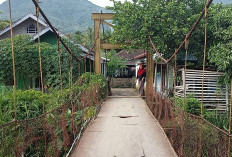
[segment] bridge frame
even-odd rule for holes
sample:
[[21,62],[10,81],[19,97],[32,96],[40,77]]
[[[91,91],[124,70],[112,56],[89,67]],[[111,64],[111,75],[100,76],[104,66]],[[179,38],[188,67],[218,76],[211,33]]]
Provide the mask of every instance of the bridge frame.
[[111,24],[105,21],[106,20],[113,20],[114,14],[115,13],[92,13],[92,18],[94,21],[94,38],[95,42],[94,53],[95,51],[94,59],[95,73],[100,74],[101,74],[101,49],[106,49],[104,50],[111,49],[121,49],[122,44],[114,44],[106,43],[101,40],[101,25],[102,23],[107,25],[113,28],[114,26]]

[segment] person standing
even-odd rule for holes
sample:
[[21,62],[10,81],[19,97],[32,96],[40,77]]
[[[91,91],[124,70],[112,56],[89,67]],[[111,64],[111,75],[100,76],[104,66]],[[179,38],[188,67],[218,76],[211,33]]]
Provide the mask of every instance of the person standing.
[[145,65],[141,63],[138,70],[137,77],[139,85],[139,95],[141,96],[145,96],[144,87],[145,80],[146,76],[146,72]]

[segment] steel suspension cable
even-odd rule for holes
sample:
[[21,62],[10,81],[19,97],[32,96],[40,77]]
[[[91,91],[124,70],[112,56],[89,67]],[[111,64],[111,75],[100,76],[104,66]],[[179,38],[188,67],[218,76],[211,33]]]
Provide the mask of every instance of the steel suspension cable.
[[18,148],[18,144],[17,129],[17,101],[16,80],[16,76],[15,61],[14,48],[13,33],[12,19],[11,6],[11,2],[10,0],[8,1],[9,3],[9,8],[10,24],[10,30],[11,42],[12,58],[13,73],[14,87],[13,86],[14,90],[14,113],[15,129],[15,151],[16,157],[18,157],[18,151],[17,153]]
[[[41,84],[42,100],[43,110],[43,114],[45,114],[45,109],[44,94],[43,76],[42,65],[41,47],[40,42],[40,35],[39,20],[39,9],[40,8],[36,7],[36,11],[37,23],[37,27],[38,41],[39,57],[40,74]],[[46,120],[46,116],[44,116],[44,125],[43,123],[44,127],[44,132],[45,148],[45,157],[47,156],[47,146],[46,137],[47,139],[46,134],[46,128],[45,124]],[[36,0],[36,1],[38,5],[38,0]]]

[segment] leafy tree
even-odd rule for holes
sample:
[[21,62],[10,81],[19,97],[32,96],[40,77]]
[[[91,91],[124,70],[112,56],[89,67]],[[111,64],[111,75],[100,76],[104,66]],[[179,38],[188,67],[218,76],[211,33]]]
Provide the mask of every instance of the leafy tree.
[[107,57],[109,60],[109,62],[107,64],[107,75],[110,77],[114,77],[116,74],[116,72],[121,70],[122,69],[126,67],[126,65],[125,65],[120,57],[118,57],[115,51],[109,51],[111,52],[107,53]]
[[80,44],[81,44],[86,47],[90,49],[93,47],[94,43],[94,32],[92,27],[88,27],[86,31],[82,32],[78,30],[73,34],[71,34],[71,40],[75,41]]
[[[15,62],[16,68],[16,76],[24,79],[29,78],[40,78],[39,58],[38,51],[38,44],[34,42],[30,36],[22,35],[14,37]],[[41,47],[42,63],[43,71],[44,83],[50,86],[59,86],[59,71],[58,56],[57,47],[51,45],[47,43],[41,43]],[[13,81],[12,66],[11,43],[10,39],[0,40],[0,82],[4,82],[8,85],[12,85]],[[61,59],[63,83],[67,85],[69,81],[70,63],[69,55],[63,47],[61,47]],[[69,46],[74,54],[78,56],[80,52],[79,48],[67,41],[66,42]],[[73,72],[74,80],[76,80],[79,75],[78,68],[73,68]],[[73,61],[73,67],[78,67],[77,63]]]
[[208,54],[211,63],[214,63],[217,67],[219,71],[223,71],[225,73],[224,74],[221,81],[224,83],[229,83],[232,77],[232,72],[231,68],[232,64],[232,18],[232,5],[226,5],[218,4],[212,8],[210,20],[212,21],[210,28],[212,31],[213,37],[212,35],[213,39],[212,47],[211,45],[209,52],[209,56]]
[[[154,71],[153,58],[153,52],[151,44],[149,42],[149,37],[151,38],[161,53],[163,53],[165,58],[169,57],[175,50],[183,40],[191,27],[198,17],[203,7],[204,9],[205,2],[200,0],[184,0],[178,1],[156,0],[133,0],[133,2],[124,1],[125,3],[111,0],[115,3],[113,7],[109,7],[115,14],[113,22],[115,24],[114,31],[112,38],[112,42],[127,43],[125,47],[127,49],[142,49],[147,50],[147,89],[146,89],[148,101],[151,100],[153,92],[153,75]],[[193,45],[190,45],[192,53],[198,53],[201,46],[203,48],[204,35],[198,31],[194,36],[198,39],[192,39],[191,43],[189,43]],[[199,46],[194,45],[200,42]],[[197,29],[202,30],[200,27]]]
[[[7,20],[0,20],[0,31],[4,29],[5,27],[9,25],[9,21]],[[0,15],[2,13],[0,10]]]
[[[152,0],[135,0],[131,3],[126,1],[125,3],[118,2],[114,2],[114,7],[109,8],[116,13],[113,22],[116,26],[115,25],[113,36],[113,40],[122,43],[131,43],[125,48],[142,49],[151,50],[148,37],[150,36],[157,47],[160,51],[166,58],[170,56],[184,39],[186,35],[189,31],[193,24],[199,16],[200,13],[204,7],[206,1],[194,0],[171,1],[161,0],[154,1]],[[204,38],[204,34],[200,31],[204,30],[201,25],[200,25],[191,39],[190,45],[192,53],[199,53],[199,51],[202,51]],[[198,43],[198,46],[194,45]]]

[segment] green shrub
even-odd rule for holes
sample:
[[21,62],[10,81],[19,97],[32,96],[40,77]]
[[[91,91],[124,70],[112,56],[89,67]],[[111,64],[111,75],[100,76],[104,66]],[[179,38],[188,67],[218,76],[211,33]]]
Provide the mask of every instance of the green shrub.
[[226,131],[228,131],[229,125],[229,114],[227,113],[223,114],[219,114],[214,111],[208,111],[204,113],[204,118],[213,124],[222,129]]
[[[199,116],[200,116],[201,112],[201,103],[198,99],[194,98],[194,96],[192,95],[190,95],[186,97],[185,102],[184,108],[186,112]],[[180,107],[183,108],[184,100],[184,98],[174,97],[176,98],[172,98],[172,100],[175,100],[175,104]]]

